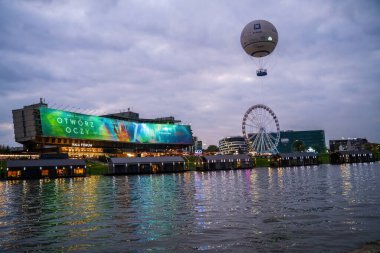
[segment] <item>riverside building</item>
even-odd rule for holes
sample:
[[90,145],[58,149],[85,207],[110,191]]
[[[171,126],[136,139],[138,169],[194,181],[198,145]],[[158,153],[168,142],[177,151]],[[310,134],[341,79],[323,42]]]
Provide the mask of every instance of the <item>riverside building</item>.
[[221,153],[225,155],[230,154],[244,154],[248,152],[247,149],[247,145],[245,140],[244,137],[240,136],[235,136],[231,137],[227,137],[219,141],[219,149]]
[[182,149],[189,147],[193,145],[193,137],[190,125],[179,124],[182,122],[173,118],[175,117],[167,117],[151,119],[144,119],[140,118],[138,113],[130,111],[110,114],[99,116],[49,108],[47,104],[41,99],[39,103],[26,106],[20,109],[12,110],[14,127],[15,138],[16,142],[21,143],[26,151],[38,153],[67,153],[69,157],[98,157],[104,155],[118,156],[122,157],[131,156],[153,156],[167,154],[179,154]]
[[345,151],[358,151],[363,150],[365,149],[365,145],[369,143],[368,142],[366,138],[347,138],[349,139],[344,139],[330,140],[329,143],[330,152]]

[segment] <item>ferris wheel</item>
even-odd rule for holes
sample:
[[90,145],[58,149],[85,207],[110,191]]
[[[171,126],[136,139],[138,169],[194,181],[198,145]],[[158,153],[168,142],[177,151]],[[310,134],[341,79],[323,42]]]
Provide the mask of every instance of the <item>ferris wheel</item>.
[[247,143],[249,149],[260,154],[267,153],[278,153],[277,146],[279,142],[280,136],[280,131],[279,122],[275,113],[267,106],[262,104],[258,104],[249,108],[243,117],[242,128],[243,135]]

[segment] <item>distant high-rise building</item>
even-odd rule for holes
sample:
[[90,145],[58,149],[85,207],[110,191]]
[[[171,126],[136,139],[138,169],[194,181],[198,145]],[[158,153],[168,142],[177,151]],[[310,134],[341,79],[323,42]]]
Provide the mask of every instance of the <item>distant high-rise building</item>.
[[193,136],[193,145],[186,148],[184,150],[191,153],[197,153],[201,154],[202,152],[202,147],[203,143],[200,139],[199,141],[197,136]]

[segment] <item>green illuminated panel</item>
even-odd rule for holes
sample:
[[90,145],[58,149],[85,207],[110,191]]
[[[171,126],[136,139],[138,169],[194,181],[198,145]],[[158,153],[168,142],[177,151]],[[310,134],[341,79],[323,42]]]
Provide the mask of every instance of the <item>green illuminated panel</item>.
[[189,125],[162,124],[144,123],[139,123],[82,114],[41,107],[40,112],[43,136],[81,139],[96,140],[115,141],[135,143],[151,143],[174,144],[192,144],[192,133]]

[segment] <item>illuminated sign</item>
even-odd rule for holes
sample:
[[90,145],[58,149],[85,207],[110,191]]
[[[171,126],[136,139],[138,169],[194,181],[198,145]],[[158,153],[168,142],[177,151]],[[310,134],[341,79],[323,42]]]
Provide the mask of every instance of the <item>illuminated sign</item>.
[[195,150],[195,153],[194,151],[195,155],[202,155],[203,151],[201,149],[199,150]]
[[75,147],[92,147],[92,144],[84,143],[72,143],[72,146]]
[[68,138],[81,139],[96,140],[115,141],[131,143],[144,143],[149,144],[153,143],[162,144],[192,144],[192,133],[189,125],[164,124],[144,123],[133,122],[102,117],[82,114],[42,107],[40,107],[40,113],[43,136]]
[[283,143],[287,144],[289,141],[289,139],[287,138],[282,138],[281,141],[281,143]]

